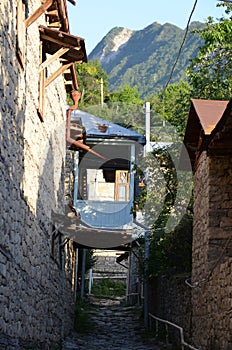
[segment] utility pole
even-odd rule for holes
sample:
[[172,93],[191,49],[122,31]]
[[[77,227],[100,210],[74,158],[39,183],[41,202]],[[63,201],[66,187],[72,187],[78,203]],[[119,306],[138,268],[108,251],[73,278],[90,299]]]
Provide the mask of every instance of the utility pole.
[[145,129],[146,143],[144,151],[144,157],[150,150],[150,102],[146,102],[145,105]]
[[104,93],[103,88],[104,88],[103,83],[103,78],[101,78],[100,81],[100,87],[101,101],[101,106],[103,107],[104,102],[103,99],[103,91]]

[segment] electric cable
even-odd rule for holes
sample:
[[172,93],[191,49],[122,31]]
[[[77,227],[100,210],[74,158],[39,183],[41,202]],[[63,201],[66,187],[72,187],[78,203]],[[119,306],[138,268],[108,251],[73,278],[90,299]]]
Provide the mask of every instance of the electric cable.
[[168,86],[171,80],[176,66],[180,57],[181,52],[183,47],[186,40],[186,39],[189,29],[191,19],[196,7],[198,0],[195,0],[194,4],[188,19],[187,25],[185,31],[184,36],[179,49],[176,60],[175,61],[171,70],[171,72],[167,82],[164,87],[163,91],[163,95]]

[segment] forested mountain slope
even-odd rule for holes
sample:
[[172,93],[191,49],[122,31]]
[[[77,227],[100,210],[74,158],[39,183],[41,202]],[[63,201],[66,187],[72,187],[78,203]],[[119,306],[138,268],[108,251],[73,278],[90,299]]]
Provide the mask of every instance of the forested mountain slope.
[[[124,85],[137,86],[139,91],[143,97],[155,92],[159,88],[165,85],[170,75],[171,70],[179,51],[185,32],[185,30],[169,23],[162,25],[155,22],[142,30],[134,31],[126,28],[118,27],[112,29],[99,43],[89,55],[89,60],[96,59],[100,61],[103,68],[109,75],[110,90],[117,90]],[[202,42],[197,33],[192,33],[193,29],[202,28],[204,24],[197,22],[192,22],[184,45],[173,75],[172,83],[179,81],[183,77],[190,58],[196,56],[199,46]]]

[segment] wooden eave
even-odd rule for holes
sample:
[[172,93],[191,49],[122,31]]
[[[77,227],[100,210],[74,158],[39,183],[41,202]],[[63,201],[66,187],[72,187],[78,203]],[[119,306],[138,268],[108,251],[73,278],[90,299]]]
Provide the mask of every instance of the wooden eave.
[[222,117],[212,132],[209,139],[207,141],[205,145],[208,151],[209,155],[215,155],[219,156],[232,155],[232,99],[231,99],[228,104],[226,109]]
[[67,33],[42,26],[39,26],[40,34],[41,41],[43,41],[43,48],[46,53],[53,55],[58,51],[63,48],[70,49],[61,56],[61,58],[69,62],[87,62],[87,57],[85,47],[85,43],[83,38],[77,37]]
[[[34,11],[30,16],[24,20],[26,29],[37,20],[40,16],[45,14],[45,17],[48,28],[56,29],[70,35],[67,7],[67,3],[66,0],[41,0],[41,6]],[[67,50],[70,52],[64,58],[69,63],[67,66],[67,62],[64,62],[65,68],[60,70],[60,74],[63,73],[65,82],[66,91],[69,92],[73,90],[78,90],[78,85],[76,73],[74,63],[71,64],[71,62],[82,61],[86,62],[87,60],[86,52],[83,38],[80,41],[80,51],[77,56],[76,50],[76,46],[71,50]],[[47,46],[51,46],[46,50],[51,50],[53,55],[56,50],[54,43]],[[74,0],[67,0],[74,5],[76,4]]]
[[52,76],[46,79],[45,83],[45,87],[49,85],[58,75],[63,74],[65,82],[66,91],[69,92],[73,90],[78,90],[78,85],[75,67],[75,62],[78,63],[87,62],[87,58],[84,39],[77,37],[67,33],[46,27],[41,25],[39,28],[41,41],[43,42],[43,48],[44,52],[50,55],[41,65],[40,70],[44,69],[56,59],[59,58],[62,65]]
[[46,17],[46,22],[48,23],[48,27],[55,28],[63,31],[68,33],[70,32],[68,18],[66,1],[64,0],[55,0],[57,1],[53,1],[52,5],[49,7],[45,13]]
[[[67,33],[70,34],[70,32],[68,18],[67,4],[66,0],[55,0],[57,1],[53,1],[52,5],[49,7],[45,13],[46,18],[47,26],[52,29],[56,29]],[[69,93],[73,90],[78,90],[78,85],[75,67],[75,66],[74,62],[71,66],[64,71],[63,76],[64,76],[66,92]],[[76,4],[74,0],[67,0],[74,5]]]
[[[41,0],[41,6],[34,11],[27,19],[26,17],[25,24],[26,28],[27,28],[37,20],[41,15],[45,14],[46,16],[46,20],[48,24],[48,26],[54,27],[62,30],[66,32],[69,32],[69,26],[66,0]],[[70,2],[74,5],[75,5],[75,1],[71,0],[67,0]]]
[[231,107],[232,103],[227,101],[216,101],[196,100],[192,100],[184,139],[184,145],[186,146],[193,169],[196,168],[200,154],[205,150],[211,154],[225,154],[225,152],[231,152],[232,147],[231,136],[232,131],[231,112]]
[[72,240],[76,243],[78,247],[82,247],[100,249],[105,249],[126,250],[130,248],[126,248],[132,241],[132,230],[128,229],[118,229],[96,228],[92,227],[88,225],[84,222],[76,217],[75,214],[67,211],[64,215],[53,212],[52,217],[55,227],[65,236]]

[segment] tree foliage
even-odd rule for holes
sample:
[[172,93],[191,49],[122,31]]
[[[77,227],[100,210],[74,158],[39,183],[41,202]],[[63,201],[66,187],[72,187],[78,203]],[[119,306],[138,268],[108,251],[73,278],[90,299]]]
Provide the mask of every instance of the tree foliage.
[[119,91],[114,91],[110,94],[109,101],[112,102],[119,102],[128,103],[132,104],[141,105],[143,102],[138,91],[138,90],[137,86],[131,87],[131,86],[126,84],[126,85],[120,88]]
[[149,270],[150,276],[157,276],[161,274],[170,274],[187,273],[191,272],[192,238],[192,214],[185,214],[180,222],[173,231],[167,233],[162,230],[154,230],[150,245],[150,251]]
[[174,158],[179,151],[177,145],[174,143],[162,149],[158,148],[151,152],[149,152],[144,160],[145,164],[143,165],[147,170],[148,179],[147,180],[147,187],[142,189],[136,199],[135,206],[139,209],[144,211],[146,225],[150,227],[151,231],[150,240],[150,248],[149,271],[150,276],[155,276],[161,273],[180,273],[190,271],[191,263],[192,222],[191,184],[191,176],[178,170]]
[[104,69],[101,66],[100,62],[98,60],[94,60],[87,63],[83,63],[78,65],[76,65],[76,69],[78,78],[79,88],[82,94],[81,99],[79,102],[79,108],[81,109],[88,106],[93,105],[97,105],[101,103],[101,80],[103,84],[103,100],[104,96],[108,95],[108,76]]
[[179,135],[182,136],[184,135],[187,120],[190,104],[191,91],[190,86],[186,81],[180,80],[180,82],[168,85],[164,92],[162,89],[161,91],[155,95],[149,98],[151,103],[151,108],[152,112],[160,115],[164,119],[168,121],[176,130]]
[[187,70],[187,73],[192,90],[192,94],[194,98],[217,99],[230,99],[232,92],[232,14],[231,16],[232,5],[227,3],[223,3],[219,5],[225,7],[225,14],[228,15],[221,18],[216,23],[213,18],[209,17],[205,28],[197,31],[204,40],[204,44],[200,48],[197,57],[190,60],[191,62]]

